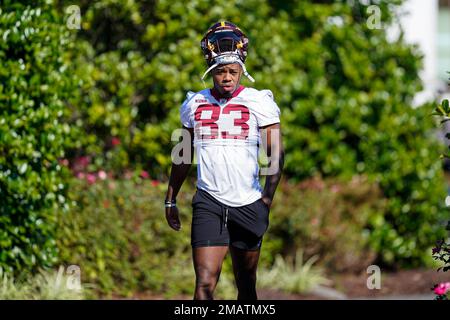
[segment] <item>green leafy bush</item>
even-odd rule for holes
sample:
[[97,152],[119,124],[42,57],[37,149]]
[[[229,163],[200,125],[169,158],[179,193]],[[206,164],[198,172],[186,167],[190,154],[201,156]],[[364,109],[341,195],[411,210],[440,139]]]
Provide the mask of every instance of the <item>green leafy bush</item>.
[[50,266],[58,260],[54,237],[56,219],[55,210],[68,210],[65,194],[64,169],[57,160],[65,155],[64,150],[66,144],[65,135],[70,132],[70,127],[61,121],[64,110],[64,100],[71,92],[71,82],[65,61],[65,53],[69,46],[69,36],[60,18],[49,3],[38,6],[32,1],[15,2],[17,1],[2,1],[0,12],[0,186],[0,268],[9,273],[18,273]]
[[[450,270],[450,244],[448,236],[446,240],[445,238],[440,239],[436,242],[436,246],[432,250],[432,256],[435,261],[440,261],[441,265],[438,269],[438,271],[443,270],[441,271],[446,272]],[[440,123],[443,124],[450,121],[450,104],[448,98],[441,102],[443,103],[437,105],[432,115],[436,115],[440,117]],[[448,292],[450,292],[450,281],[445,283],[435,284],[433,289],[436,295],[435,300],[448,300]],[[450,232],[450,219],[447,223],[446,230]],[[448,152],[446,155],[442,155],[442,158],[449,158]],[[450,137],[450,133],[448,131],[445,136],[448,138]]]
[[[334,176],[351,177],[356,173],[366,175],[379,184],[384,197],[389,199],[385,215],[372,222],[371,241],[377,252],[382,253],[380,261],[390,265],[419,265],[423,263],[424,252],[445,232],[439,223],[445,215],[443,199],[445,192],[445,184],[440,163],[436,160],[443,147],[434,136],[434,125],[430,113],[430,104],[413,108],[412,101],[416,93],[422,89],[418,74],[422,64],[419,53],[416,48],[405,44],[402,37],[392,41],[387,40],[386,29],[369,29],[367,23],[366,6],[351,7],[343,1],[333,1],[329,4],[312,4],[308,1],[292,1],[289,5],[290,38],[299,40],[286,41],[283,60],[292,62],[277,72],[281,75],[289,73],[288,67],[295,69],[296,76],[282,83],[284,88],[278,96],[283,108],[284,132],[286,147],[286,174],[297,181],[316,174],[326,177]],[[386,26],[395,18],[391,7],[404,1],[367,1],[377,5],[381,8],[382,23]]]
[[83,180],[73,180],[70,197],[76,203],[69,214],[62,214],[59,221],[57,245],[61,253],[61,263],[79,265],[84,282],[95,284],[99,294],[108,295],[113,293],[128,296],[137,291],[148,291],[164,293],[171,295],[193,292],[194,276],[191,260],[188,209],[191,192],[183,193],[179,199],[180,206],[186,208],[183,212],[183,229],[179,232],[175,232],[166,225],[163,208],[164,186],[151,181],[138,178],[127,180],[98,180],[93,184]]
[[[172,231],[165,221],[163,203],[166,186],[155,181],[135,176],[134,178],[119,180],[91,178],[76,179],[71,183],[70,198],[75,203],[69,214],[60,214],[57,245],[61,253],[60,263],[78,265],[81,270],[83,283],[93,283],[97,289],[97,294],[109,296],[116,294],[130,296],[135,292],[149,291],[171,297],[182,294],[193,295],[195,277],[192,265],[190,239],[191,201],[194,191],[189,183],[185,184],[177,200],[181,212],[182,228],[180,232]],[[376,257],[376,252],[370,248],[369,220],[375,216],[383,216],[384,202],[376,188],[361,178],[355,178],[350,185],[332,181],[313,180],[301,185],[284,183],[276,197],[271,213],[269,230],[264,239],[261,254],[261,268],[269,269],[273,267],[275,257],[281,255],[288,260],[294,258],[298,250],[303,250],[305,259],[318,256],[318,266],[323,267],[329,272],[365,269]],[[219,298],[235,298],[236,294],[230,256],[226,258],[217,292]]]
[[[273,258],[274,251],[294,259],[298,250],[302,249],[306,258],[318,256],[320,264],[326,267],[329,272],[338,272],[347,271],[360,272],[364,270],[380,256],[384,253],[371,245],[373,234],[370,229],[376,228],[373,222],[383,218],[386,208],[386,202],[376,184],[372,183],[362,176],[356,176],[349,182],[332,179],[323,180],[318,178],[304,180],[301,184],[282,183],[276,195],[274,204],[270,214],[270,225],[267,240],[277,242],[277,249],[273,251],[262,252],[263,257]],[[269,260],[271,264],[274,260]]]

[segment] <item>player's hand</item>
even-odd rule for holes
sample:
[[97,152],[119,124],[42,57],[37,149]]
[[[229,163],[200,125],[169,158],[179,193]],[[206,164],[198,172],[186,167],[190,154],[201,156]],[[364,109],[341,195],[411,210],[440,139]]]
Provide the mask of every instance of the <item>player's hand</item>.
[[179,212],[177,207],[175,206],[173,207],[171,207],[165,208],[165,211],[166,219],[170,227],[175,230],[178,231],[181,229],[181,223],[179,217]]
[[269,209],[270,209],[272,202],[270,198],[266,197],[263,196],[261,199],[266,205],[268,208]]

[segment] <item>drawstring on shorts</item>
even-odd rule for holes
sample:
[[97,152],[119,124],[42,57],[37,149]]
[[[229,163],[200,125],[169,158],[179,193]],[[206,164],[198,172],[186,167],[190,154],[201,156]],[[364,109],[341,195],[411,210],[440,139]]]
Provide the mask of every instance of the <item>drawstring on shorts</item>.
[[221,234],[222,232],[222,227],[223,225],[226,229],[227,228],[228,212],[228,207],[222,205],[221,207],[222,215],[222,219],[223,223],[221,225]]

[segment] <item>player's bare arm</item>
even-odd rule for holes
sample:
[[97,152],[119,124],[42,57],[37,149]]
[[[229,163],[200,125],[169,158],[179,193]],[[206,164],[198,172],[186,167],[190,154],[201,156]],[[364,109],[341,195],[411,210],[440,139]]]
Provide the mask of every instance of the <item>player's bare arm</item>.
[[[179,231],[181,227],[181,223],[179,219],[179,214],[178,209],[176,205],[176,198],[179,191],[183,183],[187,176],[192,163],[193,155],[193,129],[189,128],[183,127],[184,130],[188,130],[190,134],[191,156],[191,161],[187,163],[176,164],[172,163],[171,172],[165,202],[165,211],[166,219],[170,227],[177,231]],[[180,156],[183,157],[183,150],[182,148]]]
[[268,167],[275,167],[275,173],[271,175],[267,175],[264,188],[262,195],[262,202],[263,200],[270,209],[276,189],[281,178],[283,166],[284,166],[284,148],[282,142],[282,137],[280,123],[270,125],[260,128],[261,132],[262,142],[264,150],[269,160]]

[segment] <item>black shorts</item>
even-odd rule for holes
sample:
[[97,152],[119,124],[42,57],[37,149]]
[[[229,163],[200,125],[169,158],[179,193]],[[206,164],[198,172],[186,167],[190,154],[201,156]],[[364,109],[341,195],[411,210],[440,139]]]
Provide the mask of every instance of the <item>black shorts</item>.
[[199,247],[216,246],[231,246],[245,250],[258,250],[261,246],[263,236],[269,225],[269,209],[265,203],[260,199],[250,204],[239,207],[230,207],[220,202],[204,190],[197,189],[192,201],[193,210],[191,236],[191,244],[193,248]]

